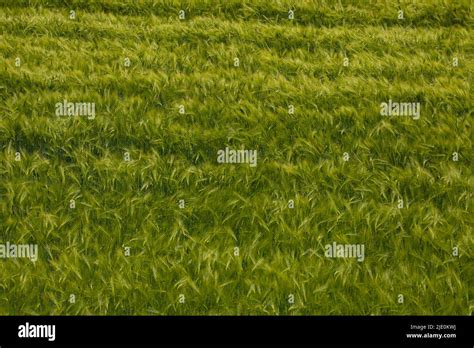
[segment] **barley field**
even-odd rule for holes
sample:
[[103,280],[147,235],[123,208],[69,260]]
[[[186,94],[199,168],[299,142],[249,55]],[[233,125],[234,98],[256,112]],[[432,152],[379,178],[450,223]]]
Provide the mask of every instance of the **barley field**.
[[473,32],[470,1],[188,0],[0,0],[0,315],[471,315],[474,310],[472,109]]

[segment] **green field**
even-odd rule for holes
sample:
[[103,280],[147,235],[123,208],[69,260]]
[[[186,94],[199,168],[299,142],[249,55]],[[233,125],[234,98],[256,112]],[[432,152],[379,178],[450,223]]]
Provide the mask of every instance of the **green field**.
[[[470,1],[228,0],[153,1],[149,0],[0,0],[0,244],[37,244],[38,258],[0,257],[0,314],[129,315],[248,315],[471,315],[474,308],[474,246],[472,112],[473,31]],[[325,256],[325,246],[332,243],[365,245],[365,259],[332,258]],[[228,148],[258,151],[256,166],[245,163],[218,163],[218,151]],[[381,116],[381,103],[420,103],[420,117]],[[58,105],[64,102],[95,104],[95,115],[57,115]]]

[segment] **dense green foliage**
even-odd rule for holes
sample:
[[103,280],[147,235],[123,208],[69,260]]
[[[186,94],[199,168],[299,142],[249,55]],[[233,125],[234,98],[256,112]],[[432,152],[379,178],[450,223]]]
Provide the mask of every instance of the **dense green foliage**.
[[[0,314],[406,314],[471,314],[473,309],[472,104],[472,31],[470,1],[322,1],[220,0],[168,1],[96,0],[64,1],[2,0],[0,8],[0,243],[37,243],[39,259],[0,259]],[[380,116],[380,103],[390,100],[421,103],[421,119]],[[324,246],[332,242],[365,244],[365,260],[325,258]],[[228,147],[258,150],[258,165],[216,163],[217,151]],[[55,104],[64,100],[96,103],[96,118],[56,116]],[[294,20],[288,20],[288,9],[294,10]],[[185,10],[185,19],[179,20],[179,10]],[[129,152],[131,161],[124,161],[124,152]],[[185,294],[185,304],[179,302],[179,294]],[[398,303],[398,294],[403,294],[405,303]],[[130,247],[130,256],[124,255],[124,247]],[[397,19],[401,8],[405,19]],[[237,56],[241,66],[233,66]],[[177,202],[185,200],[184,210]],[[458,245],[459,256],[452,255]]]

